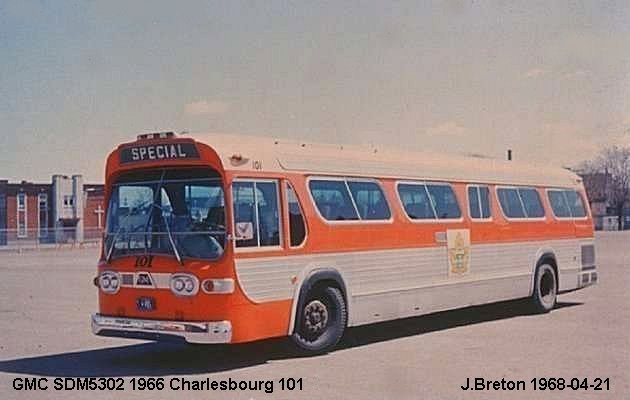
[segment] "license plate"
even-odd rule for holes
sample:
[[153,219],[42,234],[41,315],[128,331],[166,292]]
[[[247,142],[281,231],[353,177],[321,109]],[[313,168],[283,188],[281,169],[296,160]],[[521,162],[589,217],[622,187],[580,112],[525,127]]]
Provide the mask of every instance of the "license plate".
[[140,311],[151,311],[155,310],[155,299],[150,297],[139,297],[141,298],[137,298],[136,302],[137,308]]

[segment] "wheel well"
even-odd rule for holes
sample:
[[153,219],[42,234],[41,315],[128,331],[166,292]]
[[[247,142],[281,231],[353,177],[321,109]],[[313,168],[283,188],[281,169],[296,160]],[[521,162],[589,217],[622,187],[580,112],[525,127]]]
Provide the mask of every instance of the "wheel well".
[[[307,294],[313,290],[319,290],[325,287],[334,287],[341,291],[346,307],[349,308],[348,297],[345,283],[337,270],[325,268],[312,271],[309,275],[303,282],[299,292],[292,321],[294,321],[306,301]],[[292,322],[291,331],[295,329],[294,323]]]
[[545,253],[547,254],[542,255],[539,260],[535,267],[537,267],[543,264],[547,264],[551,265],[554,270],[556,282],[556,288],[560,289],[559,288],[559,273],[556,260],[554,255],[550,253]]
[[326,287],[333,287],[339,289],[341,292],[345,302],[346,302],[347,305],[347,299],[345,291],[343,287],[336,280],[332,279],[320,279],[315,282],[307,291],[316,291]]

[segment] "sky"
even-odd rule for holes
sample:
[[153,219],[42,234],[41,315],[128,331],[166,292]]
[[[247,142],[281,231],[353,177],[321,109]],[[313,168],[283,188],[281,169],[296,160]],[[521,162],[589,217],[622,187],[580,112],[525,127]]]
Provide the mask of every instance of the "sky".
[[387,1],[148,1],[0,1],[0,179],[48,182],[52,174],[83,174],[88,182],[102,182],[105,157],[112,149],[146,131],[213,132],[256,135],[324,143],[363,144],[447,153],[480,154],[501,159],[510,147],[516,159],[567,166],[592,157],[604,146],[630,144],[630,3],[626,1]]

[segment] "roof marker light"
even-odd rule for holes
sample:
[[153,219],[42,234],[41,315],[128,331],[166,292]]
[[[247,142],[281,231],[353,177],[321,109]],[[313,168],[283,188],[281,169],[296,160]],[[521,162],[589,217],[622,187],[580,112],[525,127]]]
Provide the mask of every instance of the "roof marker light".
[[137,136],[137,140],[146,140],[165,139],[172,138],[176,137],[174,132],[154,132],[152,133],[141,134]]

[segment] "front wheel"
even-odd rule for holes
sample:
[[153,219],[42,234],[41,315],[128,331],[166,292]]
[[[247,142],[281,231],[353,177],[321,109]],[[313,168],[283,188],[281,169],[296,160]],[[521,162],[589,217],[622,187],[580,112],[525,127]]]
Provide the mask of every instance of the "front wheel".
[[537,267],[534,279],[534,289],[532,297],[532,305],[535,311],[541,313],[546,313],[553,309],[556,303],[557,293],[557,278],[554,268],[548,264],[542,264]]
[[338,288],[332,287],[325,287],[321,288],[317,288],[308,293],[306,300],[296,316],[296,328],[291,337],[293,341],[299,349],[312,353],[316,353],[328,351],[338,343],[342,336],[346,326],[347,320],[347,309],[342,293]]

